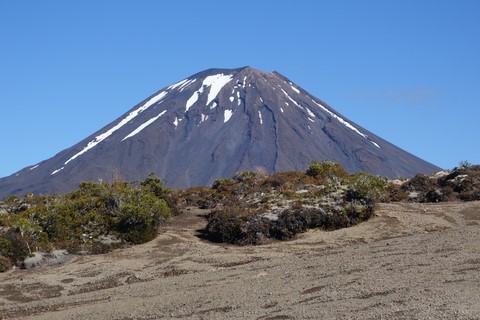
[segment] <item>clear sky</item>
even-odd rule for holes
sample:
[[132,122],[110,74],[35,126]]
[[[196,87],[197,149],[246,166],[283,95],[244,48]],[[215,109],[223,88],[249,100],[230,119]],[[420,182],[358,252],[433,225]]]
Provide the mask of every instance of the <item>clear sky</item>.
[[453,0],[349,1],[258,0],[226,1],[83,0],[79,1],[50,0],[38,1],[0,1],[0,177],[9,175],[22,168],[48,158],[78,142],[112,121],[155,91],[205,69],[213,67],[234,68],[248,65],[264,71],[278,71],[358,124],[396,145],[443,168],[453,168],[462,160],[480,164],[480,108],[480,1]]

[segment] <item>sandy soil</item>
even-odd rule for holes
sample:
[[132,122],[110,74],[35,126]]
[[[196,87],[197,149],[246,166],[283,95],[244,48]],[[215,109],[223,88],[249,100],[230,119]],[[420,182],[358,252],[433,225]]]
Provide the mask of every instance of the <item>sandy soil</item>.
[[79,256],[62,265],[32,270],[15,270],[0,275],[0,318],[51,319],[480,319],[480,202],[423,205],[419,204],[380,204],[374,218],[355,227],[329,232],[315,230],[302,235],[296,240],[253,247],[243,247],[213,244],[198,238],[198,230],[205,226],[204,212],[192,209],[180,216],[155,240],[149,243],[98,256]]

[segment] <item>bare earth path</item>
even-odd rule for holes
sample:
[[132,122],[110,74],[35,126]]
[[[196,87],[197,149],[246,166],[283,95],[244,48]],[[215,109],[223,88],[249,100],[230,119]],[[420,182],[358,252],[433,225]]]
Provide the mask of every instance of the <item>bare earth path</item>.
[[480,319],[480,202],[423,205],[419,204],[380,204],[374,218],[355,227],[331,232],[312,231],[300,236],[297,240],[254,247],[240,247],[214,244],[198,239],[196,230],[204,227],[206,221],[197,215],[205,212],[191,210],[179,217],[153,242],[98,256],[80,256],[62,265],[34,270],[15,270],[0,275],[0,319],[273,319]]

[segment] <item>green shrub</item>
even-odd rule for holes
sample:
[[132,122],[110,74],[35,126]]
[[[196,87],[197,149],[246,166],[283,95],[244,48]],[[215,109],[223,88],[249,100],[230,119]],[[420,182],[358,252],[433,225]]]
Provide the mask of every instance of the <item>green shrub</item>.
[[233,180],[238,183],[249,181],[250,181],[256,178],[257,173],[250,171],[246,171],[238,173],[237,173],[233,176]]
[[341,167],[339,163],[334,162],[325,160],[321,162],[312,161],[310,165],[308,166],[306,171],[306,175],[317,178],[332,179],[344,178],[348,175],[346,171]]
[[348,179],[349,191],[350,196],[349,200],[354,199],[368,199],[374,203],[382,201],[386,198],[388,189],[387,188],[387,179],[383,177],[377,176],[368,173],[361,172],[350,175]]
[[[16,243],[22,243],[28,247],[49,250],[53,248],[66,249],[71,253],[85,251],[97,253],[103,252],[108,249],[94,245],[100,236],[107,235],[123,239],[124,243],[142,243],[153,239],[157,234],[159,226],[168,222],[178,199],[172,196],[172,190],[163,187],[161,179],[149,176],[142,182],[129,183],[124,181],[115,181],[111,183],[82,182],[77,190],[63,195],[41,196],[31,196],[19,200],[12,198],[8,198],[14,207],[21,206],[26,209],[11,211],[18,213],[12,214],[0,215],[1,223],[15,235]],[[0,242],[5,254],[1,254],[8,257],[6,251],[12,251],[7,241],[14,242],[9,238]],[[21,256],[15,252],[13,256]],[[13,263],[18,261],[14,258]]]
[[222,178],[220,179],[216,179],[212,185],[212,188],[216,190],[225,189],[223,188],[228,187],[236,183],[232,180],[230,179]]
[[310,165],[307,168],[306,173],[308,176],[317,177],[322,171],[322,164],[316,161],[312,161]]
[[125,240],[134,244],[140,244],[152,240],[157,234],[158,227],[170,220],[171,212],[164,199],[159,199],[150,194],[141,194],[139,193],[135,195],[137,199],[130,203],[122,204],[119,209],[118,221],[116,224],[116,230],[120,233],[120,237]]

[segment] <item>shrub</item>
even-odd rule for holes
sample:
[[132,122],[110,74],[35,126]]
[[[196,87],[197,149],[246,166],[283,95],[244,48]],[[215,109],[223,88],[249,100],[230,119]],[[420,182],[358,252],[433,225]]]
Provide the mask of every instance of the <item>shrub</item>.
[[218,210],[214,211],[210,214],[208,219],[208,223],[206,227],[206,231],[210,240],[217,242],[221,242],[236,243],[242,238],[242,231],[241,229],[245,219],[245,212],[240,209],[233,209],[228,210]]
[[400,187],[402,186],[394,183],[389,183],[387,187],[388,192],[389,196],[389,200],[392,201],[397,202],[405,200],[407,198],[407,194],[405,190]]
[[4,253],[0,253],[9,259],[11,248],[10,242],[18,245],[12,247],[17,250],[13,255],[12,263],[17,263],[25,254],[24,246],[41,249],[47,251],[53,248],[66,249],[71,253],[88,251],[95,253],[105,252],[108,248],[96,244],[100,236],[111,236],[122,239],[126,243],[142,243],[153,239],[157,234],[159,226],[168,221],[178,200],[172,194],[171,190],[163,187],[161,179],[150,176],[142,182],[129,183],[124,181],[115,181],[111,183],[101,183],[85,182],[81,183],[78,190],[63,195],[43,196],[32,196],[19,200],[8,198],[14,207],[24,204],[29,206],[15,214],[0,215],[0,219],[5,227],[10,230],[9,239],[2,235],[0,244]]
[[12,265],[19,264],[21,262],[29,255],[30,251],[26,242],[22,239],[20,234],[16,233],[9,229],[7,232],[0,234],[0,255],[10,260]]
[[238,183],[249,181],[255,179],[257,174],[255,172],[249,171],[245,171],[236,174],[233,176],[233,180]]
[[316,161],[312,161],[310,165],[308,166],[306,170],[306,174],[309,176],[316,177],[321,174],[322,170],[322,165],[321,163]]
[[212,188],[218,190],[223,189],[232,185],[235,183],[234,181],[230,179],[223,178],[221,179],[216,179],[212,185]]
[[465,160],[463,160],[459,162],[459,167],[462,168],[468,168],[472,166],[472,165],[469,161]]
[[314,177],[321,177],[326,179],[343,178],[348,175],[346,171],[341,167],[339,163],[334,162],[325,160],[321,162],[312,161],[306,171],[306,175]]
[[368,199],[374,203],[382,201],[386,198],[387,192],[387,180],[383,177],[377,176],[362,172],[358,172],[360,173],[355,173],[349,176],[348,182],[349,182],[350,200],[355,199]]
[[0,272],[4,272],[9,270],[12,266],[12,264],[11,260],[6,257],[0,255]]
[[116,230],[120,233],[120,237],[125,240],[134,244],[140,244],[152,240],[157,234],[158,227],[170,219],[171,212],[165,201],[165,200],[157,198],[149,194],[140,194],[138,192],[136,200],[132,203],[126,203],[121,205],[119,209],[118,221],[116,224]]

